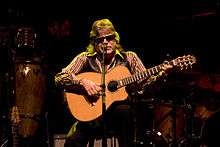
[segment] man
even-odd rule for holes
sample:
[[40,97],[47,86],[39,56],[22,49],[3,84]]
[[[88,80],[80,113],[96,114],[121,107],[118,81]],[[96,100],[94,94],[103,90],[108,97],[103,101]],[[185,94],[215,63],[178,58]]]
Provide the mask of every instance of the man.
[[[102,19],[94,22],[90,34],[90,42],[87,47],[86,51],[79,54],[74,58],[68,66],[62,69],[62,71],[55,76],[55,81],[57,85],[64,86],[69,89],[70,86],[66,86],[67,85],[82,86],[88,96],[93,96],[102,95],[103,86],[101,82],[102,75],[100,78],[100,82],[94,83],[92,79],[82,78],[78,78],[77,74],[88,72],[102,73],[103,68],[107,75],[119,65],[125,67],[129,70],[132,75],[146,70],[145,67],[140,59],[137,54],[131,51],[125,51],[120,44],[120,39],[119,35],[115,29],[113,25],[109,19]],[[127,98],[126,100],[114,102],[106,111],[103,117],[88,122],[84,122],[78,121],[74,126],[74,132],[67,139],[65,143],[65,147],[85,147],[90,137],[99,132],[103,122],[107,129],[111,129],[114,130],[119,140],[119,147],[130,147],[134,146],[133,137],[134,132],[133,131],[132,115],[129,104]],[[163,67],[161,71],[165,71],[173,66],[168,65]],[[142,80],[140,79],[136,83],[140,84]],[[103,58],[106,61],[102,62]],[[106,64],[104,67],[102,63]],[[104,50],[105,54],[102,54]]]

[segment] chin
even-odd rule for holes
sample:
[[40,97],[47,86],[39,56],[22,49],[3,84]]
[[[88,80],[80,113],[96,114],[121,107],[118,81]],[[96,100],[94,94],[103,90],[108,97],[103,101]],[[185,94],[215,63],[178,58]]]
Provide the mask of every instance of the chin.
[[110,49],[109,50],[108,49],[106,53],[108,54],[110,54],[114,53],[114,51]]
[[109,54],[113,54],[113,52],[112,51],[108,51],[105,53]]

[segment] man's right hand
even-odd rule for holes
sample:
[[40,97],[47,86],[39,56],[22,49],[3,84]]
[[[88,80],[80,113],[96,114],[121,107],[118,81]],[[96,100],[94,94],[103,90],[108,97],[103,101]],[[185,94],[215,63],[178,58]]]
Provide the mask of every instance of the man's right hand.
[[80,84],[84,87],[86,91],[89,96],[100,95],[102,90],[101,86],[102,85],[98,83],[94,83],[93,81],[86,79],[81,79],[80,82]]

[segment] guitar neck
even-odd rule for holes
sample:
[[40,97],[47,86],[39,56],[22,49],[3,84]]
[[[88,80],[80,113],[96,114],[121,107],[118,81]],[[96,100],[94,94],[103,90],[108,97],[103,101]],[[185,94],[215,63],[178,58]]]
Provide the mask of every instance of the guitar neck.
[[[150,68],[145,71],[140,72],[133,75],[129,77],[127,77],[118,81],[119,85],[118,87],[122,87],[136,82],[139,81],[143,81],[141,80],[147,79],[151,76],[155,74],[160,72],[162,70],[162,66],[164,66],[164,63],[163,63],[161,64],[160,64],[151,68]],[[173,60],[172,60],[166,63],[167,64],[174,66],[176,66],[178,62],[178,58]]]
[[158,65],[154,67],[148,69],[148,70],[137,73],[129,77],[127,77],[123,79],[118,81],[119,84],[120,82],[120,86],[118,87],[122,87],[136,82],[139,81],[146,79],[147,79],[151,76],[161,71],[162,65],[164,64],[159,64],[161,65]]

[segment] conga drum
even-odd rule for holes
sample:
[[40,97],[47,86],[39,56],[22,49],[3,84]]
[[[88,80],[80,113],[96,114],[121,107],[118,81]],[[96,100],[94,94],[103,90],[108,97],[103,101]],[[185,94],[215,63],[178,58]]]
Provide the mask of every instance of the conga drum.
[[19,126],[19,130],[18,132],[20,136],[25,137],[30,137],[34,136],[39,126],[39,123],[43,108],[45,99],[46,87],[46,75],[44,69],[40,61],[34,60],[25,60],[17,59],[15,63],[15,92],[16,98],[15,102],[18,107],[20,115],[21,121]]

